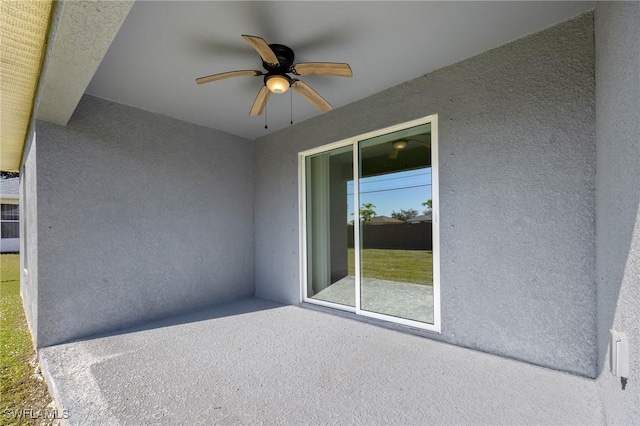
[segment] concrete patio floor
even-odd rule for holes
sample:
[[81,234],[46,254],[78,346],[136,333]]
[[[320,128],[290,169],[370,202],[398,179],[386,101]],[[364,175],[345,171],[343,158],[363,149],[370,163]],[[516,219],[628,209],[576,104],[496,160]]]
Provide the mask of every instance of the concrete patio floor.
[[154,424],[392,424],[415,425],[438,424],[501,424],[603,424],[596,385],[592,380],[434,341],[426,338],[300,306],[283,305],[254,298],[211,308],[101,337],[45,348],[40,351],[42,367],[61,409],[69,409],[69,424],[124,424],[131,425]]

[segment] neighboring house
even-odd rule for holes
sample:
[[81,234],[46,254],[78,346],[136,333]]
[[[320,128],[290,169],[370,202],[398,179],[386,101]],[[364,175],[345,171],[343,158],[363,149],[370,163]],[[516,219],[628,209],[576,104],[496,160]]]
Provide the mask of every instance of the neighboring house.
[[[301,242],[305,224],[301,219],[301,153],[386,127],[428,116],[437,117],[439,198],[434,197],[434,235],[439,229],[441,327],[429,336],[434,339],[598,380],[605,419],[611,424],[640,423],[640,168],[640,45],[640,2],[596,2],[592,11],[328,112],[253,140],[85,94],[85,83],[72,103],[73,117],[60,120],[42,114],[31,126],[19,166],[24,209],[21,289],[33,341],[41,348],[252,295],[289,304],[301,303]],[[609,370],[610,328],[628,334],[631,371],[625,391]],[[55,55],[56,41],[48,71],[43,74],[42,110],[63,110],[69,90],[47,90],[47,79],[84,67]],[[162,80],[162,70],[153,70],[141,93],[158,94],[172,82]],[[394,67],[381,60],[381,72],[392,72]],[[345,204],[338,222],[345,227]],[[113,2],[104,2],[104,8],[116,7]]]
[[387,216],[381,215],[383,216],[376,216],[365,222],[363,223],[366,225],[381,225],[400,224],[405,223],[401,220],[395,219]]
[[1,225],[0,234],[0,252],[4,253],[11,252],[19,252],[20,248],[20,224],[19,201],[19,178],[0,179],[0,221]]
[[417,223],[428,222],[432,222],[432,213],[428,213],[430,214],[425,214],[416,216],[405,221],[408,223]]

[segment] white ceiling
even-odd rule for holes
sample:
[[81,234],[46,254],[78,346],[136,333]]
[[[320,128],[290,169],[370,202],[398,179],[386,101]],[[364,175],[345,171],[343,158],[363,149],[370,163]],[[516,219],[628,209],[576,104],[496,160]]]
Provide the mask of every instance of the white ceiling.
[[[353,70],[353,78],[318,76],[301,77],[336,108],[342,106],[575,16],[594,7],[592,2],[338,2],[314,1],[288,2],[165,2],[138,1],[134,5],[86,90],[89,94],[231,133],[252,139],[288,126],[290,121],[290,93],[271,96],[267,109],[269,129],[264,130],[264,117],[249,117],[248,112],[262,83],[262,77],[242,77],[198,85],[193,80],[198,77],[238,69],[262,69],[259,57],[240,36],[246,34],[263,37],[270,43],[286,44],[294,50],[297,62],[324,61],[349,63]],[[293,123],[315,116],[319,112],[293,92]]]

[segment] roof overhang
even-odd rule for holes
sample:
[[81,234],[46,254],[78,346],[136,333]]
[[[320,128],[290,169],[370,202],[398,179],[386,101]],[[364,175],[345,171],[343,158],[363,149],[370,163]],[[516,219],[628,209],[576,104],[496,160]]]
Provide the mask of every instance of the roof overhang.
[[59,23],[57,25],[53,49],[46,63],[46,71],[37,113],[37,119],[61,125],[67,124],[87,87],[134,2],[130,1],[102,1],[96,2],[86,1],[65,1]]
[[[50,30],[53,34],[47,39],[53,9],[51,1],[33,0],[16,2],[2,2],[2,27],[3,32],[2,57],[2,122],[0,130],[0,171],[18,171],[20,167],[28,130],[33,117],[41,120],[63,125],[67,124],[85,90],[132,6],[134,1],[59,1],[55,3],[55,18]],[[11,19],[12,15],[4,12],[8,12],[21,13],[21,19]],[[30,28],[26,34],[24,28]]]
[[0,76],[1,80],[0,99],[0,171],[15,171],[19,169],[25,140],[33,110],[33,105],[40,75],[41,67],[46,45],[52,7],[52,1],[31,0],[17,2],[1,1],[0,6],[0,24],[2,35],[2,42],[0,46]]

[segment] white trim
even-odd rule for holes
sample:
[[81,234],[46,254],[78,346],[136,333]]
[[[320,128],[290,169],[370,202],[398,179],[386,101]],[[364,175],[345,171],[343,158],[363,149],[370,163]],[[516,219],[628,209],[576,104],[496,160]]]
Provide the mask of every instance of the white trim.
[[361,310],[358,314],[362,316],[376,319],[407,326],[433,332],[440,334],[440,331],[436,329],[435,325],[431,324],[390,315],[383,314],[371,311]]
[[[440,277],[440,233],[439,200],[438,121],[438,114],[429,116],[377,130],[307,150],[298,153],[299,243],[300,289],[300,301],[354,313],[363,316],[435,332],[441,334]],[[355,256],[355,307],[348,306],[315,299],[307,297],[307,248],[306,225],[306,176],[305,163],[306,157],[312,155],[351,145],[353,152],[353,162],[354,192],[353,196],[354,210],[354,247],[360,244],[360,238],[359,179],[355,178],[359,175],[359,142],[368,139],[422,125],[431,123],[432,214],[433,291],[434,315],[433,324],[426,323],[364,310],[360,307],[361,285],[360,249],[354,250]]]
[[433,115],[431,118],[431,141],[432,195],[432,244],[433,286],[434,308],[434,322],[433,327],[436,332],[441,333],[440,274],[440,228],[439,205],[439,143],[438,115]]
[[361,254],[359,249],[355,248],[360,246],[360,207],[359,200],[360,196],[359,185],[359,158],[359,140],[354,138],[353,145],[353,187],[354,191],[353,195],[354,215],[354,224],[353,228],[354,232],[354,248],[355,302],[355,313],[360,315],[361,309]]
[[335,303],[319,299],[307,298],[303,301],[306,303],[309,303],[338,310],[349,312],[355,314],[356,312],[355,308],[351,306]]
[[306,224],[306,202],[305,155],[302,153],[298,153],[298,183],[299,217],[299,264],[300,266],[299,273],[301,285],[300,286],[300,302],[306,301],[307,275]]
[[350,145],[353,145],[355,138],[349,138],[345,139],[325,145],[307,150],[305,151],[299,152],[299,158],[321,153],[329,151],[335,149]]

